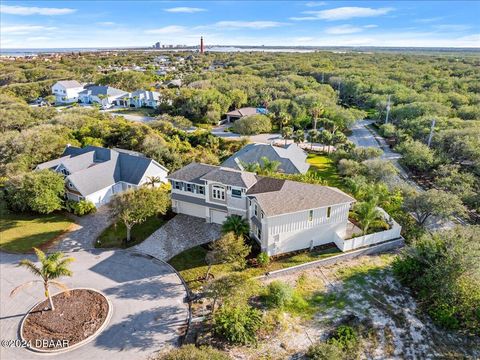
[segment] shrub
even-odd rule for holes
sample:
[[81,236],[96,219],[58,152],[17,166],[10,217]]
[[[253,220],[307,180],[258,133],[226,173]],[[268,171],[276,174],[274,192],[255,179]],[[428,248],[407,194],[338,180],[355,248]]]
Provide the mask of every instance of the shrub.
[[353,327],[346,325],[340,325],[331,336],[328,343],[336,346],[344,351],[348,353],[354,352],[358,347],[359,343],[359,339],[357,333]]
[[320,342],[310,346],[306,354],[308,359],[317,360],[343,360],[344,356],[342,349],[337,346],[338,345],[327,343]]
[[395,134],[396,129],[394,125],[390,123],[386,124],[384,124],[380,126],[380,134],[385,137],[393,137]]
[[338,170],[341,175],[346,176],[352,176],[360,174],[360,173],[362,169],[362,165],[359,163],[353,160],[345,159],[341,159],[338,163]]
[[172,350],[165,354],[161,354],[154,359],[159,360],[229,360],[230,358],[228,355],[218,350],[211,347],[197,347],[192,344],[189,344]]
[[451,230],[425,234],[406,247],[393,263],[393,271],[402,284],[409,286],[424,308],[436,323],[446,328],[453,329],[461,329],[471,333],[480,333],[480,261],[480,226],[460,226]]
[[272,281],[267,287],[267,292],[265,298],[267,305],[271,307],[282,307],[286,305],[292,301],[293,295],[293,291],[292,287],[288,284],[280,281]]
[[236,121],[233,126],[233,130],[237,133],[243,135],[251,135],[270,132],[272,130],[272,126],[270,118],[264,115],[258,114],[259,115],[254,115],[243,118]]
[[92,202],[88,200],[84,200],[78,201],[68,200],[65,206],[67,210],[68,211],[78,216],[82,216],[87,214],[96,212],[96,210],[97,210],[95,206]]
[[236,344],[249,344],[256,343],[256,334],[262,324],[262,319],[260,311],[246,304],[236,305],[225,304],[214,315],[214,325],[213,327],[215,334],[224,337],[228,342]]
[[270,258],[268,254],[266,252],[262,252],[257,256],[257,260],[258,264],[262,267],[266,267],[268,266],[270,262]]

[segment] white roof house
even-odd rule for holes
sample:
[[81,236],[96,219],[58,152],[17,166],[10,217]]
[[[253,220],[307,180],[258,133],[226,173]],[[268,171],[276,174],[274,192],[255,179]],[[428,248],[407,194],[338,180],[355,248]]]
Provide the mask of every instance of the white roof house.
[[49,169],[65,175],[67,198],[77,201],[84,199],[90,200],[97,206],[107,203],[115,193],[140,186],[146,182],[150,176],[159,177],[162,182],[166,181],[168,170],[157,162],[138,153],[117,149],[109,149],[101,147],[89,146],[82,148],[69,146],[64,151],[61,157],[38,165],[36,170]]
[[67,104],[77,102],[79,94],[84,89],[84,85],[75,80],[63,80],[55,83],[52,87],[52,94],[55,95],[57,105],[58,104]]

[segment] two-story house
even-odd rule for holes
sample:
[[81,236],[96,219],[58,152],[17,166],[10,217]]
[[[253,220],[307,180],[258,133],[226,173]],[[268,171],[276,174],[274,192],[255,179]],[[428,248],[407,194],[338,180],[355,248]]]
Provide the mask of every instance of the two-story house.
[[347,229],[349,209],[356,200],[336,188],[258,176],[254,173],[198,163],[192,163],[166,177],[172,183],[172,207],[175,212],[202,218],[209,222],[222,224],[228,215],[236,214],[248,219],[252,236],[259,242],[263,251],[273,255],[312,247],[332,242],[336,236],[344,237]]
[[70,104],[78,101],[79,97],[79,93],[84,90],[84,86],[76,80],[62,80],[64,81],[59,81],[55,83],[52,87],[52,93],[55,97],[56,104]]
[[154,160],[146,157],[142,154],[121,149],[109,149],[101,147],[89,146],[82,148],[67,145],[61,157],[38,165],[35,170],[50,169],[62,174],[65,178],[67,199],[76,201],[87,200],[93,202],[97,207],[109,202],[114,194],[130,189],[139,187],[148,182],[151,177],[159,178],[160,182],[165,182],[168,170]]

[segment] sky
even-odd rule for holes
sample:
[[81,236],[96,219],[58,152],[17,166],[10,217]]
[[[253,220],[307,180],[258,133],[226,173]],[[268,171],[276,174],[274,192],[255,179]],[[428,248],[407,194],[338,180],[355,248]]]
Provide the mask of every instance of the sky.
[[206,45],[329,46],[381,46],[404,47],[480,47],[480,1],[156,1],[2,1],[0,7],[0,48],[57,48],[150,46],[158,41],[163,44],[198,45],[200,36],[204,36]]

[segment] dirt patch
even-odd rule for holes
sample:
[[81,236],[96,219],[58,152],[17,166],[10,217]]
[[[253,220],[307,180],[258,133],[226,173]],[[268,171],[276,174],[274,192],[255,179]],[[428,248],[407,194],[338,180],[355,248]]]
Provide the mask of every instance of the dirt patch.
[[102,325],[106,320],[109,308],[108,303],[104,296],[97,292],[92,290],[82,289],[76,289],[68,292],[64,292],[53,296],[53,300],[55,308],[55,311],[43,310],[48,308],[48,300],[44,301],[33,308],[24,321],[22,335],[25,340],[30,342],[32,347],[38,348],[44,350],[57,348],[59,346],[66,347],[58,344],[68,344],[69,347],[93,335]]

